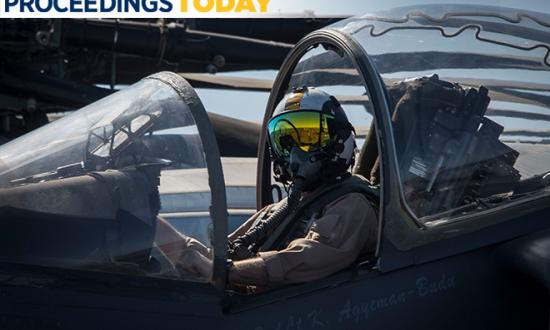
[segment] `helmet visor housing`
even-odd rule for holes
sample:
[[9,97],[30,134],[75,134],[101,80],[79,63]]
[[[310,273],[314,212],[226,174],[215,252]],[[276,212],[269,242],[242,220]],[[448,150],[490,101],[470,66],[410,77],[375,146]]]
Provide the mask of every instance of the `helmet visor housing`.
[[276,156],[285,158],[290,156],[290,150],[295,146],[306,152],[314,151],[322,148],[328,145],[331,139],[329,128],[329,123],[334,117],[315,110],[302,110],[298,111],[291,111],[285,112],[271,119],[268,124],[268,132],[270,139],[272,149]]

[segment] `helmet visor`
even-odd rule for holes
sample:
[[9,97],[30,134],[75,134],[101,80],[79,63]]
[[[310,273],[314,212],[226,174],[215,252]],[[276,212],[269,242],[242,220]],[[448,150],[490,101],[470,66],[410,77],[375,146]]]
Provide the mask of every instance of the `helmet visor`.
[[291,148],[295,146],[306,152],[317,150],[327,145],[330,141],[330,136],[328,126],[328,121],[334,117],[315,111],[299,110],[301,111],[292,111],[283,113],[271,119],[268,124],[268,131],[272,147],[277,155],[284,157],[289,157]]

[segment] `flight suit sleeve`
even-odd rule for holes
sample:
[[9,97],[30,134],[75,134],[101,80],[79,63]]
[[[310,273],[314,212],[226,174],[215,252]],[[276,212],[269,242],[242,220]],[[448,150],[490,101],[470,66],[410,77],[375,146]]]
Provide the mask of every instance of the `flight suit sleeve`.
[[376,244],[377,234],[377,216],[370,202],[361,193],[349,193],[326,206],[322,217],[314,221],[312,227],[304,238],[294,240],[285,249],[278,251],[270,251],[258,253],[261,260],[256,261],[258,267],[265,268],[263,272],[258,271],[258,273],[267,274],[267,282],[272,285],[306,282],[324,277],[350,266],[357,258],[361,252],[373,251]]

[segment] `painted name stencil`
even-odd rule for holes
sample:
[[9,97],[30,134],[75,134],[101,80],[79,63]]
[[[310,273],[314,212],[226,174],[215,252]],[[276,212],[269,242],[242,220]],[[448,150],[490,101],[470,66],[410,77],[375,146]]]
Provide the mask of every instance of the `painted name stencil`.
[[414,298],[425,298],[442,294],[447,291],[455,289],[456,285],[455,277],[442,274],[439,278],[435,279],[424,276],[418,277],[411,288],[407,290],[393,292],[385,296],[375,297],[361,301],[354,299],[349,299],[344,302],[340,308],[336,308],[331,310],[313,309],[306,313],[298,315],[291,315],[282,320],[274,320],[272,324],[267,326],[256,326],[253,330],[295,330],[318,329],[330,329],[339,325],[344,325],[350,323],[358,323],[368,320],[370,316],[377,312],[407,303],[410,300]]

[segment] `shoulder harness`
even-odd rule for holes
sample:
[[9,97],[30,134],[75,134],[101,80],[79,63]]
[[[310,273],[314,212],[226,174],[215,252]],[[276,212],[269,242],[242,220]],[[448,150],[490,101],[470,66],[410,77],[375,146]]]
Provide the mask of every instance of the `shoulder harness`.
[[369,201],[376,211],[378,208],[380,190],[378,186],[373,186],[363,177],[359,175],[351,175],[335,183],[327,184],[321,187],[316,191],[302,200],[296,211],[289,215],[284,221],[270,236],[258,251],[263,251],[278,250],[284,248],[292,240],[303,237],[306,235],[314,220],[322,216],[326,205],[347,194],[355,192],[362,193]]

